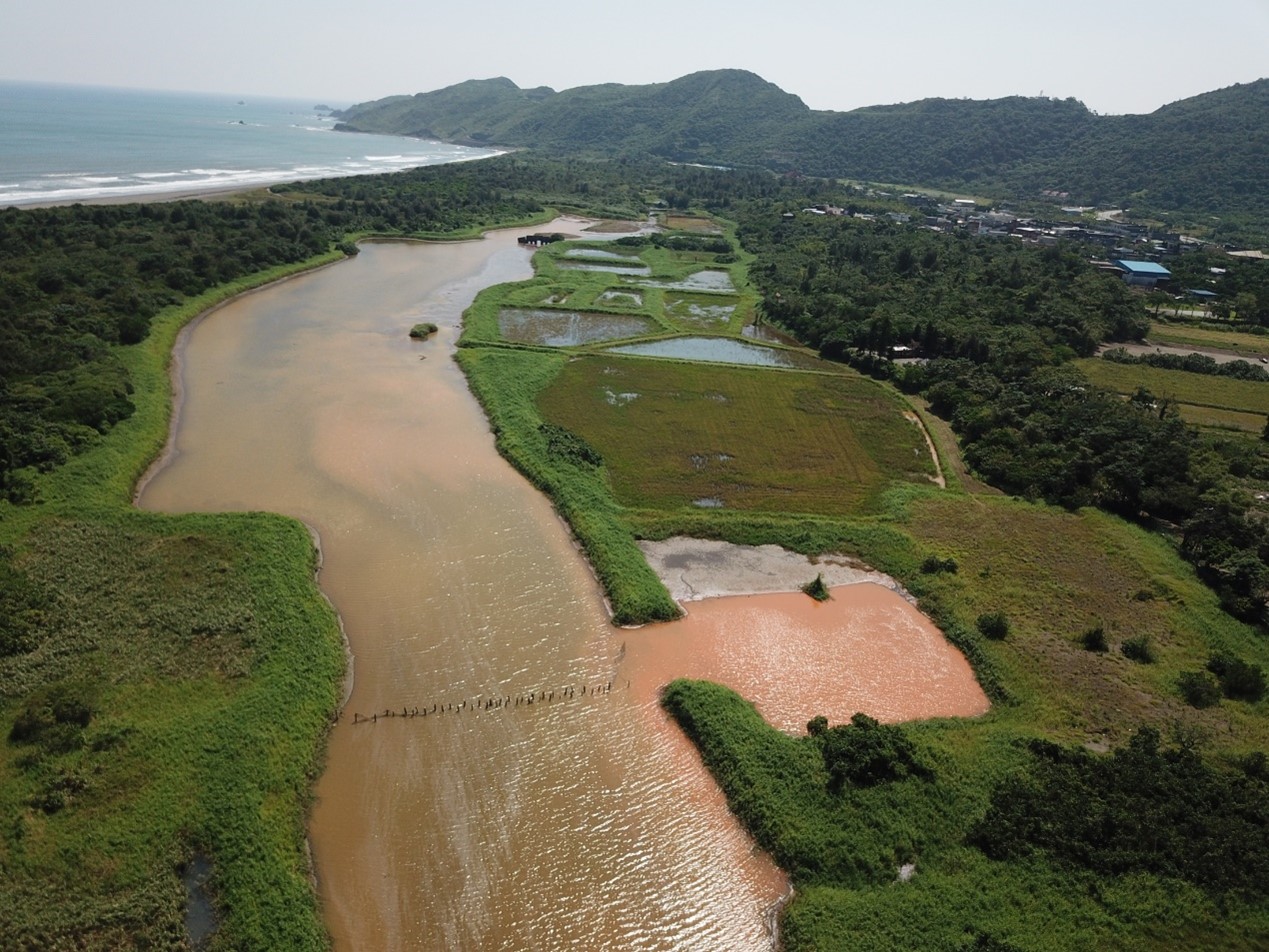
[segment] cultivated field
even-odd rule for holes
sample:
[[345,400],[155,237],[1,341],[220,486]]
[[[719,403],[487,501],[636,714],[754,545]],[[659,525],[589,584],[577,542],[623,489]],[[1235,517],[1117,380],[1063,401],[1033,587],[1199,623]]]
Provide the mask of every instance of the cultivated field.
[[630,507],[675,509],[688,506],[843,515],[876,512],[880,495],[894,479],[928,483],[936,471],[920,430],[904,418],[897,398],[866,378],[676,362],[592,357],[570,362],[537,400],[545,419],[578,433],[602,454],[617,500]]
[[1269,385],[1262,382],[1238,380],[1233,378],[1157,368],[1134,364],[1120,364],[1100,359],[1088,359],[1077,362],[1078,367],[1098,386],[1126,395],[1134,393],[1138,387],[1144,387],[1159,398],[1171,399],[1182,405],[1183,415],[1185,406],[1210,408],[1261,415],[1260,423],[1263,427],[1263,414],[1269,414]]
[[1156,323],[1151,326],[1148,339],[1153,343],[1201,348],[1216,349],[1244,354],[1253,359],[1269,355],[1269,335],[1262,335],[1197,327],[1181,324],[1164,324]]

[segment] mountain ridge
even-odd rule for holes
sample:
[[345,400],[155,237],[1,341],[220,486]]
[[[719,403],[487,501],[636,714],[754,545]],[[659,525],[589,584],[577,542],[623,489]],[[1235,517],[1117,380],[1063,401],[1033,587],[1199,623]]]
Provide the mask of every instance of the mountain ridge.
[[668,82],[644,85],[601,84],[556,91],[546,87],[522,89],[506,77],[468,81],[438,90],[357,104],[337,114],[343,130],[418,136],[463,144],[525,148],[578,155],[649,156],[669,160],[948,188],[977,189],[1006,199],[1056,194],[1082,204],[1129,204],[1182,211],[1269,214],[1269,176],[1264,175],[1269,146],[1269,78],[1231,86],[1167,104],[1148,114],[1098,116],[1076,99],[1013,96],[986,100],[933,98],[845,111],[812,110],[797,96],[744,69],[693,72]]

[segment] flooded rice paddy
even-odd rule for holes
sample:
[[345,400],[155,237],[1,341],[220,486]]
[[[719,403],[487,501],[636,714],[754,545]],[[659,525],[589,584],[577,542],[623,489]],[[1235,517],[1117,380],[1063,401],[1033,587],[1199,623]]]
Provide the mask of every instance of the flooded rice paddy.
[[651,269],[634,258],[633,264],[621,264],[616,261],[600,262],[575,261],[563,260],[558,264],[562,269],[601,272],[626,275],[651,275]]
[[613,289],[609,289],[602,292],[597,298],[597,302],[612,305],[638,307],[643,306],[643,295],[637,292]]
[[679,295],[667,295],[665,299],[665,311],[668,316],[680,322],[703,327],[726,327],[735,313],[736,303],[734,299],[721,298],[716,301]]
[[736,290],[729,271],[721,270],[704,270],[693,273],[679,281],[661,280],[650,280],[633,282],[646,287],[672,290],[734,293]]
[[661,340],[615,346],[609,350],[619,353],[643,356],[755,366],[795,369],[825,369],[825,363],[813,355],[762,346],[724,337],[681,337]]
[[[319,896],[336,949],[765,949],[771,945],[766,913],[787,889],[784,877],[739,828],[694,751],[657,705],[657,690],[672,675],[717,677],[753,699],[774,723],[792,730],[816,713],[849,715],[858,704],[883,717],[888,684],[912,703],[908,716],[928,716],[944,684],[909,680],[904,672],[938,667],[904,641],[885,649],[895,625],[886,610],[864,617],[842,595],[821,612],[798,594],[787,606],[756,597],[695,604],[684,622],[634,631],[612,629],[591,573],[548,503],[496,454],[489,428],[451,358],[462,311],[480,288],[529,276],[529,254],[515,242],[524,229],[465,244],[369,244],[352,260],[238,299],[193,327],[178,346],[182,404],[168,462],[146,486],[138,504],[160,511],[275,510],[303,519],[319,533],[325,554],[321,582],[344,621],[355,665],[347,707],[332,733],[310,825]],[[842,669],[843,650],[805,670],[798,645],[868,625],[875,653],[890,653],[871,667]],[[783,685],[823,676],[828,694],[857,683],[874,688],[830,709],[827,698],[789,697]],[[432,342],[411,342],[406,331],[423,317],[441,326]]]
[[647,335],[661,329],[652,319],[636,315],[609,314],[597,312],[578,312],[544,309],[504,308],[499,312],[499,332],[507,341],[557,347],[577,346],[588,343]]

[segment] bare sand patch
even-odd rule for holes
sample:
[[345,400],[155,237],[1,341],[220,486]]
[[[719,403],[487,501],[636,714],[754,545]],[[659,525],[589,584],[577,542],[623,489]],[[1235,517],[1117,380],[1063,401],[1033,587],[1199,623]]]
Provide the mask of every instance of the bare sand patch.
[[820,574],[828,587],[871,582],[896,592],[910,601],[914,601],[894,579],[846,555],[824,555],[813,558],[774,545],[748,546],[719,541],[678,536],[661,541],[645,541],[638,543],[650,566],[679,604],[712,597],[797,591]]

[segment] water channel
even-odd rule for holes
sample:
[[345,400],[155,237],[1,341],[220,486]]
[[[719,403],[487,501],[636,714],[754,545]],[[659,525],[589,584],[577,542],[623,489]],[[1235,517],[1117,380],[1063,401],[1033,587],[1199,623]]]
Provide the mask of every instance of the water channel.
[[[321,584],[342,616],[355,660],[350,698],[332,736],[310,828],[321,901],[337,949],[769,949],[769,910],[788,888],[782,874],[739,828],[698,758],[656,705],[656,690],[669,673],[711,676],[710,656],[725,656],[742,689],[761,693],[761,681],[780,681],[792,658],[752,657],[717,646],[728,637],[724,619],[699,665],[672,642],[673,626],[651,629],[665,645],[610,626],[594,578],[547,502],[497,455],[487,423],[450,357],[463,310],[481,287],[530,275],[529,253],[515,242],[527,229],[500,232],[483,241],[446,244],[366,244],[354,259],[237,299],[193,327],[178,346],[181,407],[169,460],[146,486],[138,504],[159,511],[275,510],[303,519],[319,533],[325,553]],[[422,319],[441,326],[430,342],[409,341],[406,331]],[[834,723],[860,708],[835,684]],[[426,716],[383,718],[385,709],[434,711]],[[554,222],[546,230],[578,231],[577,222]],[[917,696],[943,689],[904,686]],[[759,619],[752,603],[736,611]]]

